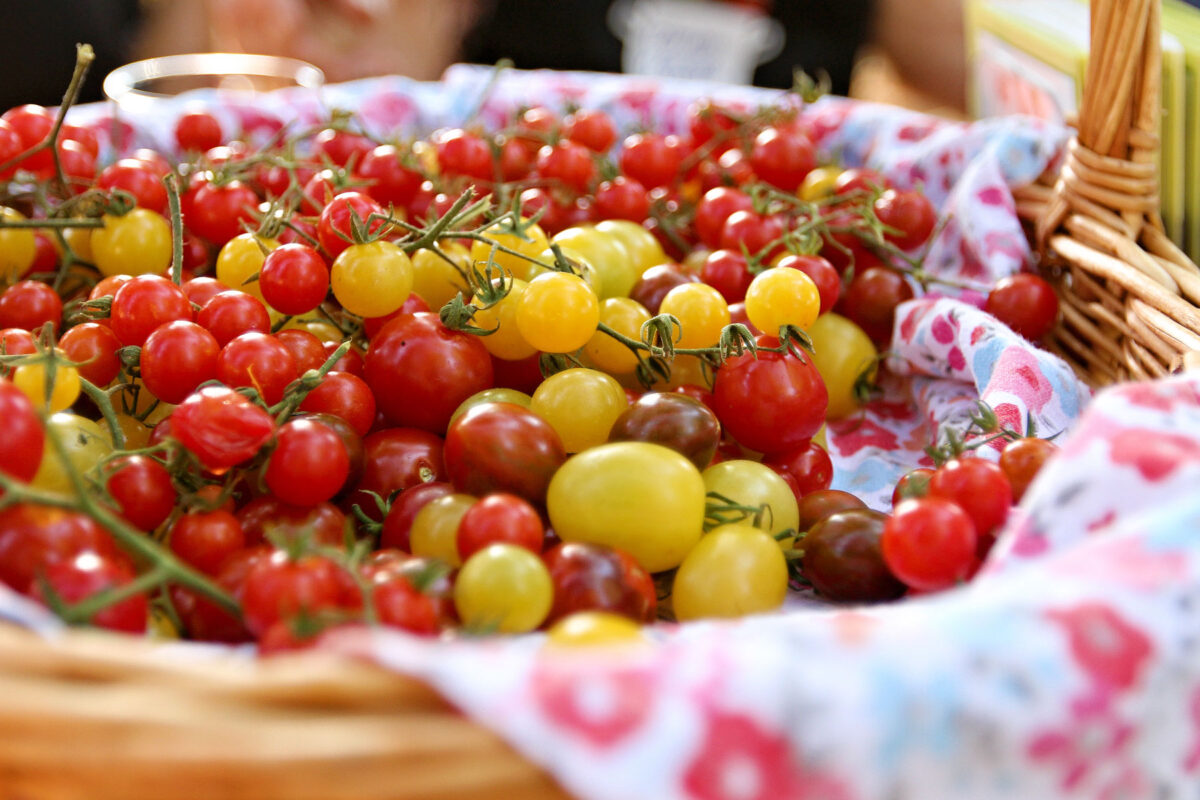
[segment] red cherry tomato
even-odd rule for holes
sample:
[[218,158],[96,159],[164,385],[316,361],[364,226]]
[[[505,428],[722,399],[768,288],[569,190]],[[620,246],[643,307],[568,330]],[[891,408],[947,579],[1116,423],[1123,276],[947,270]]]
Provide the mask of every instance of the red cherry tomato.
[[252,457],[275,434],[275,420],[264,410],[230,388],[219,386],[209,386],[194,393],[174,409],[170,418],[173,435],[211,471],[224,471]]
[[331,499],[343,486],[349,473],[349,457],[340,437],[329,427],[311,419],[299,419],[287,422],[279,428],[276,438],[276,446],[268,461],[264,477],[266,485],[276,497],[289,504],[306,507]]
[[110,312],[111,327],[124,346],[134,345],[141,346],[152,332],[161,325],[176,320],[192,321],[192,307],[186,296],[180,288],[165,278],[155,275],[139,275],[122,284],[113,296]]
[[974,457],[963,457],[953,459],[937,469],[929,480],[929,496],[940,497],[953,502],[960,506],[971,518],[978,536],[989,537],[1004,523],[1013,501],[1012,489],[1005,472],[997,463]]
[[181,403],[202,383],[217,377],[220,348],[216,338],[207,330],[194,322],[179,320],[163,324],[153,331],[142,346],[140,358],[141,373],[145,388],[162,401],[171,404]]
[[976,533],[970,517],[955,503],[937,496],[901,501],[886,523],[881,536],[882,553],[889,570],[908,587],[923,591],[935,591],[951,587],[970,576],[976,562]]
[[172,551],[182,560],[205,574],[216,575],[230,556],[246,546],[246,539],[240,520],[227,510],[218,509],[211,511],[200,511],[184,514],[177,519],[170,529],[169,544]]
[[493,493],[483,497],[469,507],[460,520],[456,536],[457,548],[460,558],[464,561],[477,552],[492,544],[501,543],[514,544],[536,553],[541,553],[544,537],[544,526],[536,509],[523,498],[507,493]]
[[986,310],[1019,334],[1032,341],[1040,340],[1053,328],[1058,312],[1058,297],[1050,283],[1039,276],[1025,272],[1001,279],[987,296]]
[[567,459],[561,438],[549,423],[527,408],[512,403],[482,403],[469,409],[452,423],[447,433],[445,452],[446,470],[450,480],[459,491],[478,496],[493,492],[509,492],[525,499],[539,507],[543,505],[552,475]]

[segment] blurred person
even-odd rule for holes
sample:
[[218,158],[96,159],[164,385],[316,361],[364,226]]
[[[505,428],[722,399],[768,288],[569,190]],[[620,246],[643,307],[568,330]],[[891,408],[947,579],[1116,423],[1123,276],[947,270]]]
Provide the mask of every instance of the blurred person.
[[[305,59],[324,69],[330,82],[381,74],[402,74],[419,79],[436,79],[449,64],[462,60],[487,63],[510,57],[517,67],[621,71],[621,43],[610,27],[611,0],[3,0],[0,4],[0,52],[6,53],[7,76],[0,88],[0,102],[8,107],[24,102],[57,104],[70,77],[76,41],[92,43],[98,55],[82,97],[85,101],[99,99],[103,75],[122,63],[150,56],[211,50],[282,55]],[[829,74],[834,92],[846,94],[859,45],[873,41],[894,60],[901,77],[953,107],[962,108],[965,74],[961,0],[695,0],[708,3],[733,2],[771,14],[786,34],[780,53],[754,71],[753,82],[768,86],[790,86],[794,67]]]

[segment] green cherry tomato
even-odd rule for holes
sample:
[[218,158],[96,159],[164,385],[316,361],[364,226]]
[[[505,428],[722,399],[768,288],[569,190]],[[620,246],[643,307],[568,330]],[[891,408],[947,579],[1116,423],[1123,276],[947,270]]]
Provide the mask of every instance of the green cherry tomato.
[[731,524],[716,528],[701,539],[682,562],[674,578],[672,600],[676,617],[680,622],[709,617],[736,617],[778,609],[785,599],[788,580],[787,567],[783,553],[770,535],[749,525]]
[[508,633],[522,633],[534,630],[544,621],[552,605],[553,586],[549,572],[539,556],[522,547],[510,544],[493,544],[475,553],[462,565],[454,584],[454,604],[464,627],[475,630]]
[[686,457],[664,446],[642,442],[620,442],[598,445],[570,458],[552,477],[547,496],[547,508],[553,529],[563,541],[609,545],[629,553],[648,572],[659,572],[679,565],[701,536],[705,510],[705,487],[699,471]]

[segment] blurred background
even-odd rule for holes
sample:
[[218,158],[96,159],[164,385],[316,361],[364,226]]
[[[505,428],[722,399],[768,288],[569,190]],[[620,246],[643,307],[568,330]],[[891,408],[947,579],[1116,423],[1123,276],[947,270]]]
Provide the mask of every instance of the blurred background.
[[449,64],[459,61],[490,63],[509,57],[517,67],[639,72],[790,87],[795,69],[828,76],[833,91],[959,116],[965,108],[963,11],[960,0],[362,0],[5,0],[0,7],[0,52],[4,53],[5,80],[0,85],[0,104],[7,107],[22,103],[57,104],[71,74],[76,42],[90,42],[98,54],[83,99],[99,100],[102,77],[122,63],[152,56],[201,51],[249,52],[298,57],[322,67],[331,82],[382,74],[400,74],[419,79],[436,79]]

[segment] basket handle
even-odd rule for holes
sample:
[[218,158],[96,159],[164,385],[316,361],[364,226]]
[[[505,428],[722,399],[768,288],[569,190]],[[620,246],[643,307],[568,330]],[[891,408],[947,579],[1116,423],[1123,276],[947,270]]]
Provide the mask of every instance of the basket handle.
[[1050,346],[1073,360],[1082,376],[1097,386],[1129,377],[1157,377],[1180,365],[1184,353],[1200,350],[1200,269],[1166,236],[1160,213],[1157,159],[1160,147],[1162,54],[1161,0],[1091,0],[1090,51],[1076,133],[1071,139],[1051,191],[1019,192],[1019,205],[1034,222],[1034,240],[1049,270],[1058,276],[1064,315]]

